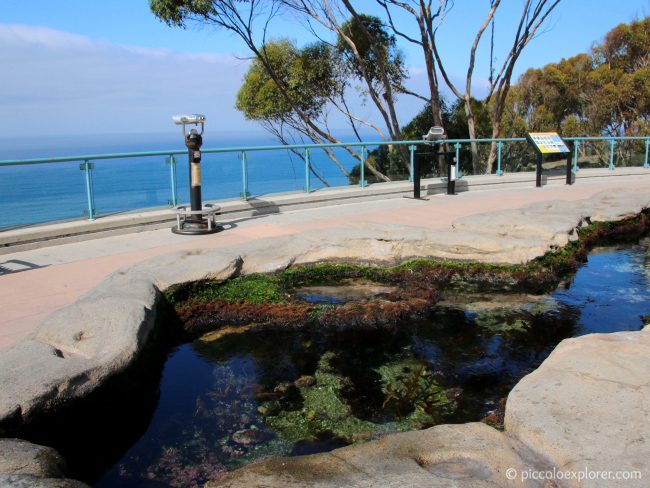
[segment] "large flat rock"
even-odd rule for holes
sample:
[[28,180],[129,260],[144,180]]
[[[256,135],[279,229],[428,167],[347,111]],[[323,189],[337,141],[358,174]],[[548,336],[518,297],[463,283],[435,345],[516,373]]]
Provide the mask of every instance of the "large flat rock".
[[390,435],[369,443],[338,449],[328,453],[308,456],[267,460],[228,474],[216,481],[207,484],[205,488],[240,488],[258,486],[273,488],[296,487],[415,487],[446,488],[453,486],[458,488],[473,487],[532,487],[545,485],[531,480],[523,483],[518,479],[509,479],[506,473],[511,469],[521,471],[533,465],[540,469],[546,468],[528,456],[527,450],[507,436],[480,422],[460,425],[441,425],[425,430]]
[[643,479],[631,480],[604,479],[587,481],[581,485],[576,484],[572,486],[615,487],[648,486],[650,475],[650,330],[640,332],[626,332],[607,334],[595,334],[563,341],[537,370],[521,380],[510,393],[507,404],[505,420],[506,431],[558,468],[570,471],[640,471]]

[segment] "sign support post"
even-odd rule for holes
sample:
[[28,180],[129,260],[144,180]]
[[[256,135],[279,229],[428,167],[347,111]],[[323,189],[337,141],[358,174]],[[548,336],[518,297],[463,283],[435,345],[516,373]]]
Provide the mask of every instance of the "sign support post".
[[550,154],[565,154],[567,157],[567,184],[571,184],[571,158],[570,151],[566,144],[558,134],[554,132],[540,132],[538,133],[528,133],[526,138],[537,154],[536,167],[536,187],[542,187],[542,165],[544,156]]

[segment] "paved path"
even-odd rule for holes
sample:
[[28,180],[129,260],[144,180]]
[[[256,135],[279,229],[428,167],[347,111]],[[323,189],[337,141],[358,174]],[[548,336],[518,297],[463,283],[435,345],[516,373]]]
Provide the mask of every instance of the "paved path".
[[617,188],[623,191],[650,191],[650,176],[605,178],[580,181],[574,186],[548,186],[544,188],[502,189],[466,192],[455,196],[437,195],[423,201],[404,198],[352,203],[314,209],[296,211],[225,222],[227,231],[207,236],[181,236],[173,234],[167,229],[111,237],[14,253],[0,256],[0,349],[5,348],[26,337],[43,318],[55,310],[71,303],[90,290],[103,278],[121,267],[178,250],[235,246],[252,240],[281,235],[296,235],[314,229],[328,228],[351,222],[374,222],[425,227],[431,229],[448,229],[456,219],[478,213],[520,207],[539,201],[576,200],[587,198],[603,190]]

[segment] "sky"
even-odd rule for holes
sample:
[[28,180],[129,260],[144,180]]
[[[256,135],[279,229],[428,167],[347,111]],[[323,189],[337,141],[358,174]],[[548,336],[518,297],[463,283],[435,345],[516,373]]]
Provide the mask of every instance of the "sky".
[[[259,125],[245,119],[234,107],[236,94],[249,64],[249,54],[241,41],[232,35],[209,26],[190,25],[188,29],[170,28],[152,15],[148,0],[0,0],[0,135],[9,137],[28,133],[58,135],[173,132],[171,116],[182,113],[204,113],[211,132],[259,132]],[[519,61],[514,79],[529,67],[538,67],[586,51],[609,30],[619,24],[650,15],[650,0],[563,0],[552,16],[545,32],[532,42]],[[455,5],[439,31],[441,53],[453,80],[460,84],[464,78],[471,42],[487,11],[488,0],[455,0]],[[524,0],[505,0],[496,17],[496,61],[505,56],[517,12]],[[296,18],[284,15],[276,19],[270,30],[270,37],[288,37],[301,46],[313,39]],[[426,85],[424,64],[416,48],[403,47],[410,73],[409,88],[423,91]],[[474,89],[479,96],[486,82],[488,53],[485,41],[478,52]],[[422,107],[422,102],[407,97],[399,101],[398,108],[404,124]],[[363,117],[376,118],[373,108],[357,100],[355,110]],[[354,5],[361,11],[373,11],[370,0],[355,0]],[[407,18],[398,18],[397,23],[406,27]]]

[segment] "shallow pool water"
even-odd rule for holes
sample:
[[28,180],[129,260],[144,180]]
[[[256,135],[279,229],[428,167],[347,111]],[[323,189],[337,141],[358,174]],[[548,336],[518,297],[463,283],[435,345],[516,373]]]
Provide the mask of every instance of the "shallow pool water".
[[594,332],[638,330],[643,326],[642,316],[650,314],[650,269],[647,244],[614,248],[600,248],[591,253],[586,264],[554,293],[546,296],[507,295],[448,295],[426,319],[405,322],[388,329],[341,332],[325,332],[308,329],[297,331],[254,331],[182,345],[171,352],[164,367],[156,409],[144,433],[97,483],[97,487],[201,486],[207,480],[266,456],[305,454],[333,449],[354,441],[370,439],[385,433],[443,423],[475,421],[487,416],[520,378],[537,367],[562,339]]

